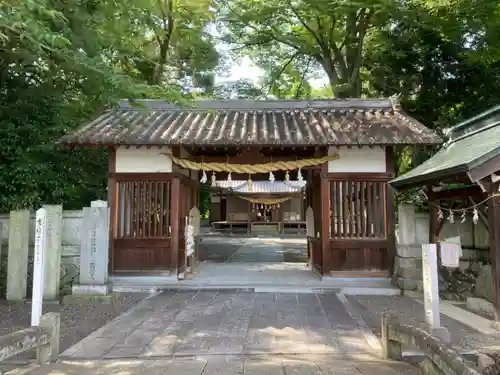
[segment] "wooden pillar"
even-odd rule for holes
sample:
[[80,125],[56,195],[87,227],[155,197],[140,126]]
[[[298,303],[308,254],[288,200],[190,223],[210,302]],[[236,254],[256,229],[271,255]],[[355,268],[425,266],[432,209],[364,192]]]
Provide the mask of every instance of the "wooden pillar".
[[321,227],[320,232],[321,236],[322,256],[322,273],[324,276],[329,275],[332,266],[331,264],[330,235],[329,231],[330,223],[330,204],[331,206],[330,197],[330,182],[327,178],[327,169],[328,165],[326,162],[322,167],[320,192],[321,200]]
[[[488,202],[489,235],[490,253],[490,257],[492,265],[493,301],[495,308],[495,320],[500,321],[500,243],[500,234],[497,230],[500,226],[500,196],[495,196],[490,198]],[[493,190],[491,193],[494,194]]]
[[248,209],[247,226],[247,234],[250,234],[251,230],[251,205],[252,205],[250,201],[247,201],[248,205]]
[[[219,220],[221,221],[225,221],[224,211],[223,206],[223,196],[222,189],[219,189]],[[226,203],[227,205],[227,202]]]
[[432,186],[427,186],[427,195],[429,203],[429,243],[436,243],[438,239],[439,225],[438,214],[439,208],[437,207],[440,203],[440,201],[436,199],[435,195],[432,189]]
[[116,179],[115,175],[116,171],[116,151],[113,147],[108,150],[108,195],[107,197],[110,217],[108,223],[109,236],[108,241],[109,241],[108,268],[108,274],[111,275],[113,274],[113,267],[114,245],[114,237],[115,229],[117,221],[117,198]]
[[171,271],[177,273],[179,269],[179,260],[180,222],[181,219],[180,214],[180,192],[181,186],[180,179],[177,175],[172,178],[171,187],[170,217],[171,229],[171,247],[170,251],[171,255]]
[[[386,195],[386,216],[385,220],[386,226],[386,232],[388,243],[388,252],[389,262],[388,267],[389,277],[393,277],[396,252],[395,223],[394,196],[394,192],[392,188],[387,183],[385,187]],[[394,147],[386,147],[385,151],[386,161],[386,171],[392,174],[393,178],[395,174],[394,165]]]

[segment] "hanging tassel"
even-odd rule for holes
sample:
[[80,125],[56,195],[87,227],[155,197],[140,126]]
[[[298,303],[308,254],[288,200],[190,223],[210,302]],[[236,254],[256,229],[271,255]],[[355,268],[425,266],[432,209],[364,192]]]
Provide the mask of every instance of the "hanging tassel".
[[203,169],[202,174],[202,176],[200,180],[200,182],[204,184],[205,183],[206,183],[208,179],[205,171]]
[[215,172],[212,172],[211,181],[212,187],[215,187],[216,183],[216,177]]
[[250,173],[247,181],[248,186],[248,190],[251,191],[252,191],[252,181]]
[[273,183],[275,182],[275,177],[272,171],[270,171],[269,174],[269,181]]
[[448,217],[448,221],[453,224],[454,222],[454,214],[452,210],[451,209]]
[[303,180],[303,176],[301,172],[301,168],[299,168],[297,174],[297,181],[302,182]]
[[285,177],[285,181],[288,182],[290,181],[290,178],[289,171],[286,171]]
[[232,180],[231,172],[228,173],[227,181],[229,182],[233,181]]
[[437,214],[438,221],[442,221],[444,219],[444,215],[442,210],[441,209],[440,207],[439,210]]
[[466,221],[466,211],[465,208],[462,212],[461,217],[461,223],[465,223]]
[[474,224],[477,224],[479,220],[478,210],[477,210],[475,206],[473,212],[473,219],[472,219]]

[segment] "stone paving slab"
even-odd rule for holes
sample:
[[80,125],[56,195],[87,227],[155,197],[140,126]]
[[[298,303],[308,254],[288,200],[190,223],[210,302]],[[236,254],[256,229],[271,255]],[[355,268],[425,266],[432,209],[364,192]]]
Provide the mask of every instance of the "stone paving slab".
[[420,373],[417,368],[405,363],[384,361],[373,358],[340,357],[324,356],[256,356],[252,357],[233,357],[197,358],[190,360],[168,360],[164,359],[148,360],[143,359],[119,360],[63,361],[53,364],[16,371],[11,375],[52,375],[56,374],[73,375],[201,375],[350,375],[368,374],[373,375],[415,375]]
[[262,293],[230,291],[202,291],[164,292],[143,302],[61,354],[62,358],[79,359],[181,357],[202,355],[305,354],[328,354],[373,352],[365,333],[348,313],[336,294]]

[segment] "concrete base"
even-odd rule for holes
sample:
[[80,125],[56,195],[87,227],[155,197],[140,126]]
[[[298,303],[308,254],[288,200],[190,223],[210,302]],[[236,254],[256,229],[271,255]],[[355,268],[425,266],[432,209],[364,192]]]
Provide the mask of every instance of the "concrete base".
[[109,284],[101,285],[91,285],[75,284],[72,288],[72,294],[75,295],[106,295],[110,293],[111,289]]

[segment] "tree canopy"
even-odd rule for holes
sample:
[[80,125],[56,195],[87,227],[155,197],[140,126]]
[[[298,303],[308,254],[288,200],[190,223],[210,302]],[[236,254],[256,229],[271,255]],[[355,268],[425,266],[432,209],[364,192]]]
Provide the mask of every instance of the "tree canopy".
[[[439,130],[496,104],[500,95],[500,4],[490,0],[124,0],[27,0],[23,1],[5,0],[0,4],[0,184],[0,211],[24,207],[34,208],[42,203],[64,203],[67,208],[79,208],[91,199],[104,198],[106,194],[106,150],[64,150],[56,142],[60,136],[119,99],[126,98],[161,98],[176,102],[195,97],[230,98],[285,98],[289,99],[367,97],[400,95],[405,110],[428,126]],[[220,79],[234,60],[246,57],[262,70],[262,78],[257,80],[228,77]],[[412,162],[426,156],[403,150],[399,154],[399,170],[411,168]]]

